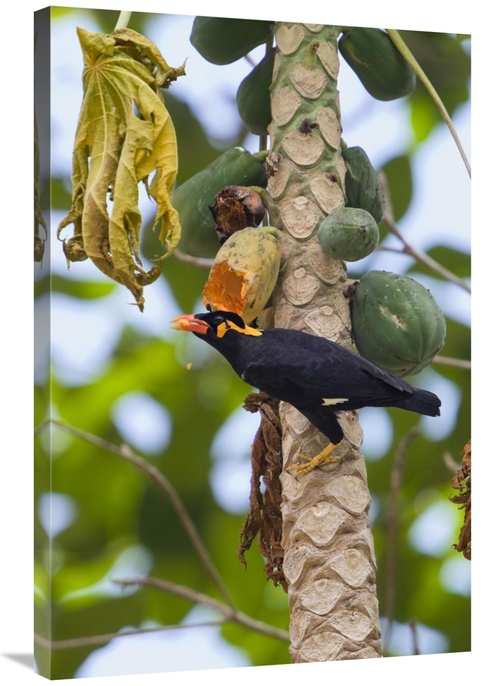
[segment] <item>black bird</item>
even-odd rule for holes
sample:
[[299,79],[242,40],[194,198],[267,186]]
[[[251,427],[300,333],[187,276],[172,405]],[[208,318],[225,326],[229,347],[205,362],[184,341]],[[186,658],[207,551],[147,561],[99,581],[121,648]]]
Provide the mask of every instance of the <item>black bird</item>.
[[430,416],[440,416],[441,401],[435,394],[417,388],[379,368],[364,358],[326,338],[291,329],[271,328],[263,331],[249,327],[238,314],[220,311],[183,315],[173,320],[175,329],[190,331],[220,352],[227,360],[242,380],[276,399],[293,405],[321,432],[329,439],[330,445],[311,461],[307,467],[298,469],[297,473],[305,473],[317,465],[338,460],[327,456],[341,441],[344,435],[337,418],[338,411],[359,409],[363,407],[395,407]]

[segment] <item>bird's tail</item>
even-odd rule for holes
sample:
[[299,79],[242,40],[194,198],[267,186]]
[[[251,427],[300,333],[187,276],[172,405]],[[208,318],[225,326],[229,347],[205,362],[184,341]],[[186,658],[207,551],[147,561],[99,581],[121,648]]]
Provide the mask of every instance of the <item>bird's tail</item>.
[[414,393],[405,397],[394,406],[404,409],[419,413],[420,414],[430,416],[439,416],[441,403],[440,399],[434,394],[428,391],[420,389],[414,389]]

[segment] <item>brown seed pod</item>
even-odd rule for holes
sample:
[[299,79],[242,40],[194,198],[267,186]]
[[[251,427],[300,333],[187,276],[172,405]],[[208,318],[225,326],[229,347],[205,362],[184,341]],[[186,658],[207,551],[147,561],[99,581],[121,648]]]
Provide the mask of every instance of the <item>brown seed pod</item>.
[[259,194],[250,187],[229,185],[225,187],[215,196],[214,205],[209,207],[215,222],[217,234],[221,245],[235,232],[248,227],[258,227],[265,215],[265,208]]
[[280,232],[273,227],[265,227],[261,229],[253,228],[246,228],[233,234],[222,246],[216,256],[207,282],[203,291],[204,305],[211,310],[222,310],[238,313],[248,325],[264,310],[274,290],[278,276],[281,256],[279,241]]

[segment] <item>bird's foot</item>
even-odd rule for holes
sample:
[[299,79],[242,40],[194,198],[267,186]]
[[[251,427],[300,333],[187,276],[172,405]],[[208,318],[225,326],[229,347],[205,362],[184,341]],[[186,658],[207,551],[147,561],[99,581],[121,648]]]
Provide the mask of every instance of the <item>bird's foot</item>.
[[334,464],[341,461],[341,457],[337,455],[333,455],[332,451],[338,446],[330,442],[320,453],[315,456],[308,456],[300,453],[299,458],[304,462],[301,464],[294,464],[289,467],[287,471],[295,473],[295,477],[297,478],[310,472],[317,467],[323,466],[329,464]]

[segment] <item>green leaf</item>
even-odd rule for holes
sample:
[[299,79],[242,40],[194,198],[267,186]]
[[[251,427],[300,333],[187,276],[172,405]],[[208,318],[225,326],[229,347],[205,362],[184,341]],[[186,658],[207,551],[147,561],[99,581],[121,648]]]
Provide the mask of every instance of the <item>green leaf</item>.
[[49,202],[51,203],[53,209],[66,209],[71,202],[71,187],[64,178],[52,177],[50,185],[50,198]]
[[385,175],[387,180],[390,194],[390,203],[392,204],[394,219],[397,222],[404,216],[410,206],[413,190],[413,181],[411,163],[408,155],[401,155],[393,158],[384,164],[382,171]]
[[434,103],[427,98],[420,94],[416,94],[410,101],[411,121],[417,144],[423,142],[431,133],[433,129],[441,120],[439,113]]
[[80,280],[68,279],[59,275],[47,276],[35,282],[34,296],[36,298],[47,292],[59,292],[75,298],[88,299],[93,299],[105,297],[109,295],[114,291],[115,287],[114,283],[102,282],[93,282]]
[[[400,31],[401,36],[438,93],[451,117],[462,104],[468,102],[471,74],[471,61],[467,44],[454,35],[441,33],[414,31]],[[427,130],[426,138],[434,128],[442,120],[422,83],[418,81],[416,91],[409,97],[412,108],[412,123],[415,129],[416,138],[418,142],[424,141],[423,135]],[[425,112],[421,100],[429,102],[429,112]],[[435,111],[435,115],[431,114],[430,109]]]

